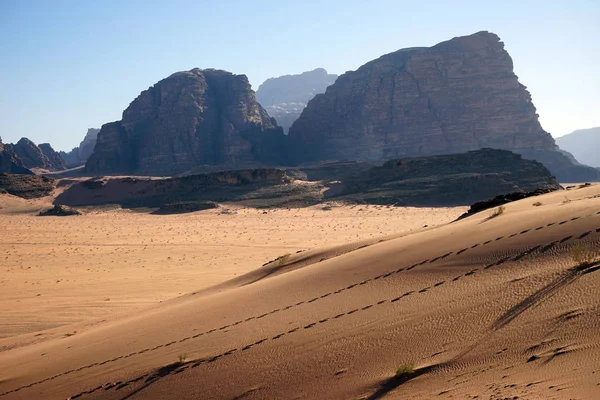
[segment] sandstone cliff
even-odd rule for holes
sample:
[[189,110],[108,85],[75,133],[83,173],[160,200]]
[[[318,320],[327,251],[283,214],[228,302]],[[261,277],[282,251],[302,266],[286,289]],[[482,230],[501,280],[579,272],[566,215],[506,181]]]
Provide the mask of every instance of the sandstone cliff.
[[256,93],[256,97],[259,102],[284,130],[286,134],[289,128],[300,115],[308,102],[316,95],[324,92],[327,87],[335,82],[337,75],[332,74],[328,74],[326,70],[322,68],[318,68],[314,70],[295,75],[287,75],[275,78],[267,79],[258,89]]
[[181,173],[199,165],[225,165],[234,168],[265,164],[276,164],[283,161],[284,153],[283,133],[276,123],[258,103],[245,75],[234,75],[226,71],[193,69],[171,75],[140,94],[123,113],[122,120],[104,125],[99,133],[96,146],[86,165],[87,172],[146,174],[151,175],[168,175]]
[[57,152],[53,149],[49,143],[43,143],[38,146],[42,153],[48,160],[48,169],[55,171],[66,170],[66,163],[62,156]]
[[49,162],[48,158],[44,155],[42,151],[35,143],[30,140],[26,138],[22,138],[15,144],[11,146],[15,152],[22,161],[25,167],[30,169],[32,168],[49,169]]
[[561,180],[589,179],[598,173],[593,169],[575,165],[557,150],[554,140],[540,125],[530,94],[514,74],[512,60],[497,35],[487,32],[480,32],[469,36],[455,38],[429,48],[409,48],[385,55],[339,77],[327,90],[310,101],[298,120],[291,126],[289,134],[294,163],[310,161],[347,159],[352,160],[383,161],[395,158],[454,153],[489,147],[510,150],[541,161]]
[[98,133],[99,133],[100,129],[94,128],[89,128],[83,140],[78,147],[73,148],[69,153],[61,151],[60,154],[63,158],[69,168],[76,167],[86,163],[87,159],[91,156],[95,147]]
[[4,145],[0,137],[0,173],[19,174],[32,174],[32,172],[24,166],[22,161],[17,155],[14,151],[11,145]]

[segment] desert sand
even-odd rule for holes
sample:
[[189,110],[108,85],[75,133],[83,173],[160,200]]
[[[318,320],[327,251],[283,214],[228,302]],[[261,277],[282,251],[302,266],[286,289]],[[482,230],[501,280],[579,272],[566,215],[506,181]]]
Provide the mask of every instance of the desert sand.
[[[381,399],[477,398],[496,399],[600,399],[600,264],[592,262],[578,267],[572,255],[575,248],[600,251],[600,185],[557,192],[508,204],[503,213],[493,218],[485,212],[451,223],[464,209],[399,209],[369,206],[277,210],[233,209],[229,215],[217,210],[174,216],[157,216],[120,210],[89,210],[83,217],[37,218],[29,212],[39,204],[16,205],[5,198],[0,220],[1,284],[0,399]],[[399,366],[411,373],[395,376]]]

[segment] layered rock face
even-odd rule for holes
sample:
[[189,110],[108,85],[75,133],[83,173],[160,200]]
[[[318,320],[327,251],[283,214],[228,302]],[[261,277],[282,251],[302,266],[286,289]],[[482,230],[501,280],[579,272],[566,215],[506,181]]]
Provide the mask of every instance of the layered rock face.
[[18,156],[23,162],[24,166],[27,168],[35,168],[48,169],[50,165],[48,158],[44,155],[42,151],[35,143],[30,140],[26,138],[21,138],[17,143],[13,145],[13,149]]
[[31,174],[16,174],[0,173],[0,193],[5,192],[15,196],[21,197],[27,199],[31,199],[38,198],[50,195],[53,191],[56,185],[56,180],[43,176]]
[[295,75],[287,75],[266,80],[258,89],[256,93],[256,97],[259,102],[284,130],[286,134],[293,123],[299,116],[309,101],[318,94],[323,93],[328,86],[334,83],[338,76],[333,74],[328,74],[324,68],[319,68],[314,70]]
[[264,164],[277,164],[282,162],[285,156],[284,137],[282,130],[276,126],[276,122],[258,103],[245,75],[234,75],[226,71],[193,69],[189,71],[175,73],[140,94],[123,113],[122,120],[104,125],[99,133],[94,151],[86,163],[86,171],[96,173],[122,173],[156,175],[169,175],[182,173],[197,165],[224,165],[235,168]]
[[560,180],[572,180],[595,173],[590,169],[575,165],[558,151],[552,137],[541,128],[530,94],[514,74],[512,60],[497,35],[487,32],[480,32],[469,36],[455,38],[429,48],[409,48],[385,55],[339,77],[327,90],[310,101],[289,132],[294,162],[347,159],[351,160],[382,161],[398,158],[463,152],[483,148],[507,149],[543,161]]
[[357,174],[341,181],[343,187],[335,196],[369,203],[407,205],[463,205],[493,197],[499,194],[514,192],[529,192],[537,190],[549,191],[561,189],[559,184],[546,167],[539,162],[525,159],[520,155],[505,150],[489,149],[483,149],[464,153],[394,160],[389,161],[382,165]]
[[14,151],[11,145],[4,145],[0,137],[0,173],[17,174],[34,174],[24,166],[22,161],[17,155]]
[[60,152],[60,154],[65,161],[67,166],[70,168],[79,166],[86,163],[86,162],[93,152],[96,144],[98,134],[101,129],[93,128],[89,128],[83,140],[78,147],[73,148],[70,152]]
[[596,167],[600,167],[600,127],[578,130],[577,130],[567,135],[557,138],[556,141],[560,148],[574,155],[579,162]]
[[48,160],[48,167],[50,170],[57,171],[66,169],[66,163],[60,154],[53,149],[49,143],[43,143],[38,146],[42,153]]
[[66,164],[63,158],[48,144],[42,144],[39,146],[27,138],[22,138],[15,145],[10,145],[25,167],[31,169],[35,168],[39,169],[43,169],[51,171],[58,171],[66,169]]

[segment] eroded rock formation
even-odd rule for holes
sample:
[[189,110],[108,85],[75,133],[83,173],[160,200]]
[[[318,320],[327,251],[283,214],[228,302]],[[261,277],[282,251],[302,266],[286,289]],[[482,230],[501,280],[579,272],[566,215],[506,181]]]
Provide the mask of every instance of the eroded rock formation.
[[99,133],[95,150],[86,163],[86,172],[145,174],[150,175],[169,175],[182,173],[198,165],[224,165],[235,168],[264,164],[278,164],[284,160],[285,152],[283,131],[258,103],[245,75],[235,75],[225,71],[194,69],[174,74],[141,93],[123,113],[122,120],[104,125]]
[[520,155],[505,150],[489,149],[482,149],[465,153],[393,160],[389,161],[384,164],[343,180],[340,188],[334,192],[334,197],[369,203],[404,205],[464,205],[494,197],[500,194],[515,192],[531,192],[537,190],[551,191],[560,189],[560,185],[545,166],[539,162],[525,159]]
[[101,129],[93,128],[89,128],[84,138],[78,147],[73,148],[70,152],[60,152],[60,154],[66,162],[67,167],[71,168],[79,166],[86,163],[86,162],[93,152],[96,144],[98,134]]
[[456,153],[485,148],[507,149],[543,162],[561,180],[589,179],[598,172],[593,169],[575,165],[564,155],[558,152],[553,139],[540,125],[530,94],[514,74],[512,60],[498,36],[488,32],[480,32],[469,36],[458,37],[431,47],[409,48],[385,55],[364,65],[357,70],[343,74],[325,92],[312,99],[291,128],[289,134],[294,163],[324,160],[351,160],[382,161],[397,158]]
[[66,169],[66,163],[62,156],[52,148],[52,146],[48,143],[43,143],[38,146],[42,153],[48,160],[48,169],[54,171],[58,171]]
[[17,155],[14,151],[11,145],[4,145],[0,137],[0,173],[17,174],[32,174],[32,172],[24,166],[22,161]]

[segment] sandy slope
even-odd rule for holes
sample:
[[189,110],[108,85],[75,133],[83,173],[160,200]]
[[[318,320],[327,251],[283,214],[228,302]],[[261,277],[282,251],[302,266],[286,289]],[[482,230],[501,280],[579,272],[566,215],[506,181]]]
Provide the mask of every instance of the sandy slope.
[[[268,264],[263,275],[257,270],[215,289],[200,291],[174,299],[127,317],[108,319],[70,337],[60,337],[0,353],[0,399],[34,398],[181,399],[310,399],[449,398],[600,399],[600,269],[597,265],[575,270],[569,251],[578,243],[600,250],[600,185],[566,192],[555,193],[510,204],[501,216],[488,220],[488,212],[454,223],[377,243],[349,252],[336,249],[292,254],[283,265]],[[414,363],[417,372],[407,381],[393,377],[397,366]],[[185,353],[184,363],[174,363]]]
[[[100,320],[223,282],[259,267],[270,260],[288,253],[364,240],[375,240],[381,236],[419,230],[424,224],[444,223],[457,217],[464,209],[390,208],[369,206],[355,207],[335,207],[329,211],[323,211],[321,206],[304,209],[279,209],[267,211],[229,207],[230,213],[223,214],[224,208],[182,215],[159,216],[122,210],[90,209],[83,217],[36,217],[36,212],[50,205],[51,199],[28,201],[0,194],[0,344],[0,349],[83,330],[85,326],[71,326],[75,323]],[[27,333],[16,340],[2,340]]]

